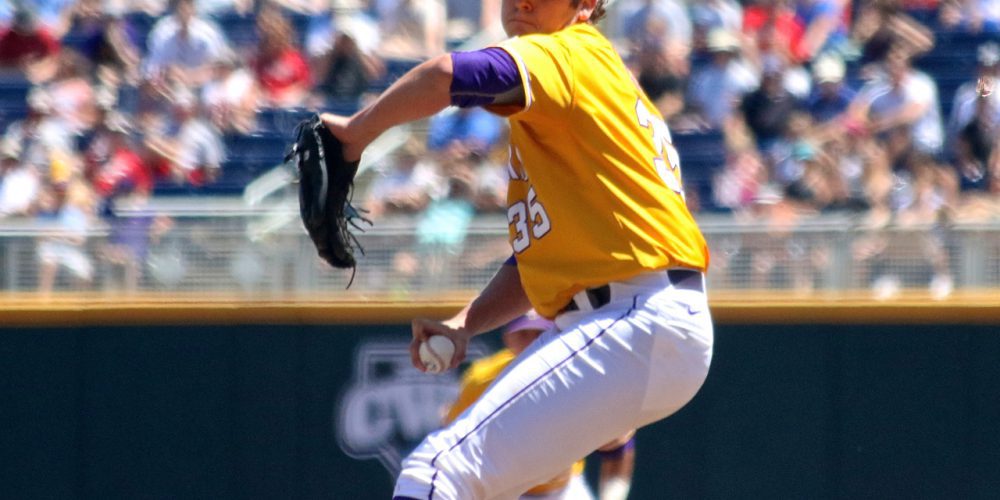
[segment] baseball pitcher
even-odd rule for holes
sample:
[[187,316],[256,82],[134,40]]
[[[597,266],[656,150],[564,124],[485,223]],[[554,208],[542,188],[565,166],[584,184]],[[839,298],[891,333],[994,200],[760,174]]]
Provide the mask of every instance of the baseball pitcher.
[[357,160],[368,143],[392,126],[434,114],[449,105],[480,106],[508,117],[511,127],[508,203],[509,238],[513,254],[476,298],[457,315],[444,321],[414,319],[411,350],[415,366],[420,368],[419,345],[431,335],[446,335],[456,345],[451,367],[461,362],[470,338],[499,327],[532,308],[555,322],[472,406],[447,427],[428,436],[405,460],[393,494],[400,499],[449,499],[515,498],[532,486],[556,476],[576,460],[630,430],[667,418],[692,399],[707,377],[712,354],[713,328],[706,298],[704,276],[709,261],[706,243],[685,205],[678,154],[663,119],[637,85],[609,41],[591,23],[604,14],[605,0],[502,0],[501,18],[510,38],[494,48],[442,55],[418,65],[369,105],[351,117],[323,114],[322,121],[343,144],[346,162]]

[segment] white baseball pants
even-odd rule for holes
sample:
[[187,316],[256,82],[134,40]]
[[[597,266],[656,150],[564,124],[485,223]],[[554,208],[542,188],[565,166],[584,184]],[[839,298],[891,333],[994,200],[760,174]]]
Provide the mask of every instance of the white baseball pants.
[[620,435],[673,414],[693,398],[707,376],[712,355],[713,329],[701,274],[695,287],[674,285],[662,270],[611,284],[611,302],[592,311],[583,292],[574,299],[581,310],[564,313],[556,318],[557,329],[545,332],[501,375],[480,399],[448,427],[429,435],[403,462],[393,496],[435,500],[514,499],[529,488],[558,474],[574,462]]

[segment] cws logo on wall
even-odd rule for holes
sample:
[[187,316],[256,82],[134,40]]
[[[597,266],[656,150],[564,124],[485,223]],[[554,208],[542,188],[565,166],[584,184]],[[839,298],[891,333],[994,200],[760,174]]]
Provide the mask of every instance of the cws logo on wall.
[[[357,459],[377,459],[394,478],[398,474],[401,460],[429,433],[440,428],[442,415],[458,394],[460,370],[452,370],[439,375],[424,374],[413,368],[408,350],[409,338],[397,340],[384,340],[362,341],[357,348],[353,377],[334,410],[334,429],[339,446],[347,455]],[[483,356],[489,350],[483,345],[474,341],[468,348],[467,362]]]

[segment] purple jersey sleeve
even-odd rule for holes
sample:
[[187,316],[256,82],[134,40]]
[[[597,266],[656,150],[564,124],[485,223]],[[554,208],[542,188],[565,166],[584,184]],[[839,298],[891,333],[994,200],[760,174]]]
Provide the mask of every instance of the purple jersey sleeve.
[[481,106],[493,103],[495,98],[521,86],[521,81],[517,66],[510,54],[499,48],[491,47],[484,49],[467,52],[453,52],[451,56],[453,65],[453,77],[450,90],[452,104],[461,107]]

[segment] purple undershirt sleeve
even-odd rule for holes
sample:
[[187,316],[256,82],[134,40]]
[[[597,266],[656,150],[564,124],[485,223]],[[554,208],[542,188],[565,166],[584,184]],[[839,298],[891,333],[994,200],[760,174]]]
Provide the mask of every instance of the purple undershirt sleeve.
[[516,255],[517,254],[511,254],[511,255],[504,263],[504,265],[517,266]]
[[453,67],[453,79],[450,87],[451,103],[456,106],[463,107],[490,105],[496,97],[521,86],[520,74],[512,56],[504,50],[496,47],[490,47],[481,50],[466,52],[453,52],[451,55]]

